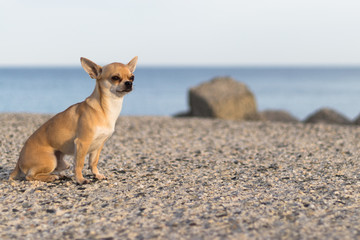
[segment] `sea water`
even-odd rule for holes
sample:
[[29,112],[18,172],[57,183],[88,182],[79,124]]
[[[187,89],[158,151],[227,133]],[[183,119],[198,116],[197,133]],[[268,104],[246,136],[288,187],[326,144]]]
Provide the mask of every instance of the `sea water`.
[[[241,67],[156,67],[139,67],[135,71],[134,91],[125,96],[122,115],[157,115],[168,116],[188,110],[188,89],[218,76],[229,76],[241,82],[245,83],[254,94],[260,111],[268,109],[281,109],[289,112],[301,120],[316,110],[323,107],[329,107],[338,111],[351,119],[355,118],[360,112],[360,68],[303,68]],[[15,112],[48,113],[53,114],[64,110],[72,104],[82,101],[93,92],[95,80],[90,78],[81,68],[59,68],[0,68],[0,112]]]

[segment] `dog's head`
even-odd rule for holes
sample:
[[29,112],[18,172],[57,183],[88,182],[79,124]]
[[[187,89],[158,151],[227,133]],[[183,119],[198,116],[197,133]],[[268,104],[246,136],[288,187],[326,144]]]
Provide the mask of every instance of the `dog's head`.
[[106,91],[114,96],[122,97],[133,89],[134,74],[133,73],[135,70],[138,58],[139,57],[135,57],[127,64],[117,63],[113,63],[106,65],[102,67],[89,60],[85,58],[81,58],[81,63],[84,70],[89,74],[91,78],[96,79],[101,89]]

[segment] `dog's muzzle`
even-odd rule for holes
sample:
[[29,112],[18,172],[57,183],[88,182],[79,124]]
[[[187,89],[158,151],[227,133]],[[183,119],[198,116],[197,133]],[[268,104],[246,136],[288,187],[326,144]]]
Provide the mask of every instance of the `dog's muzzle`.
[[126,80],[125,85],[126,90],[132,90],[132,82],[131,81],[127,81]]

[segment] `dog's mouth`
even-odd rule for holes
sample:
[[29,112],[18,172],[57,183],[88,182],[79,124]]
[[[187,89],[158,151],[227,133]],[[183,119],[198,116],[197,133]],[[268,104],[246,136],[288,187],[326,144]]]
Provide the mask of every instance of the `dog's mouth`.
[[116,90],[116,92],[121,93],[127,92],[125,93],[130,92],[133,90],[131,89],[126,89],[124,90],[120,90],[122,91]]

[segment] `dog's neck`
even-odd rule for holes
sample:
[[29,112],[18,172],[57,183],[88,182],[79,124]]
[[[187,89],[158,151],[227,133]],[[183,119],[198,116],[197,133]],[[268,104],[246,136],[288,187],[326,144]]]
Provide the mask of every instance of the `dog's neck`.
[[96,101],[105,115],[111,127],[114,127],[117,119],[119,116],[122,109],[123,97],[114,96],[109,92],[108,92],[104,89],[102,89],[101,85],[100,85],[97,80],[95,88],[93,92],[89,98],[96,100]]

